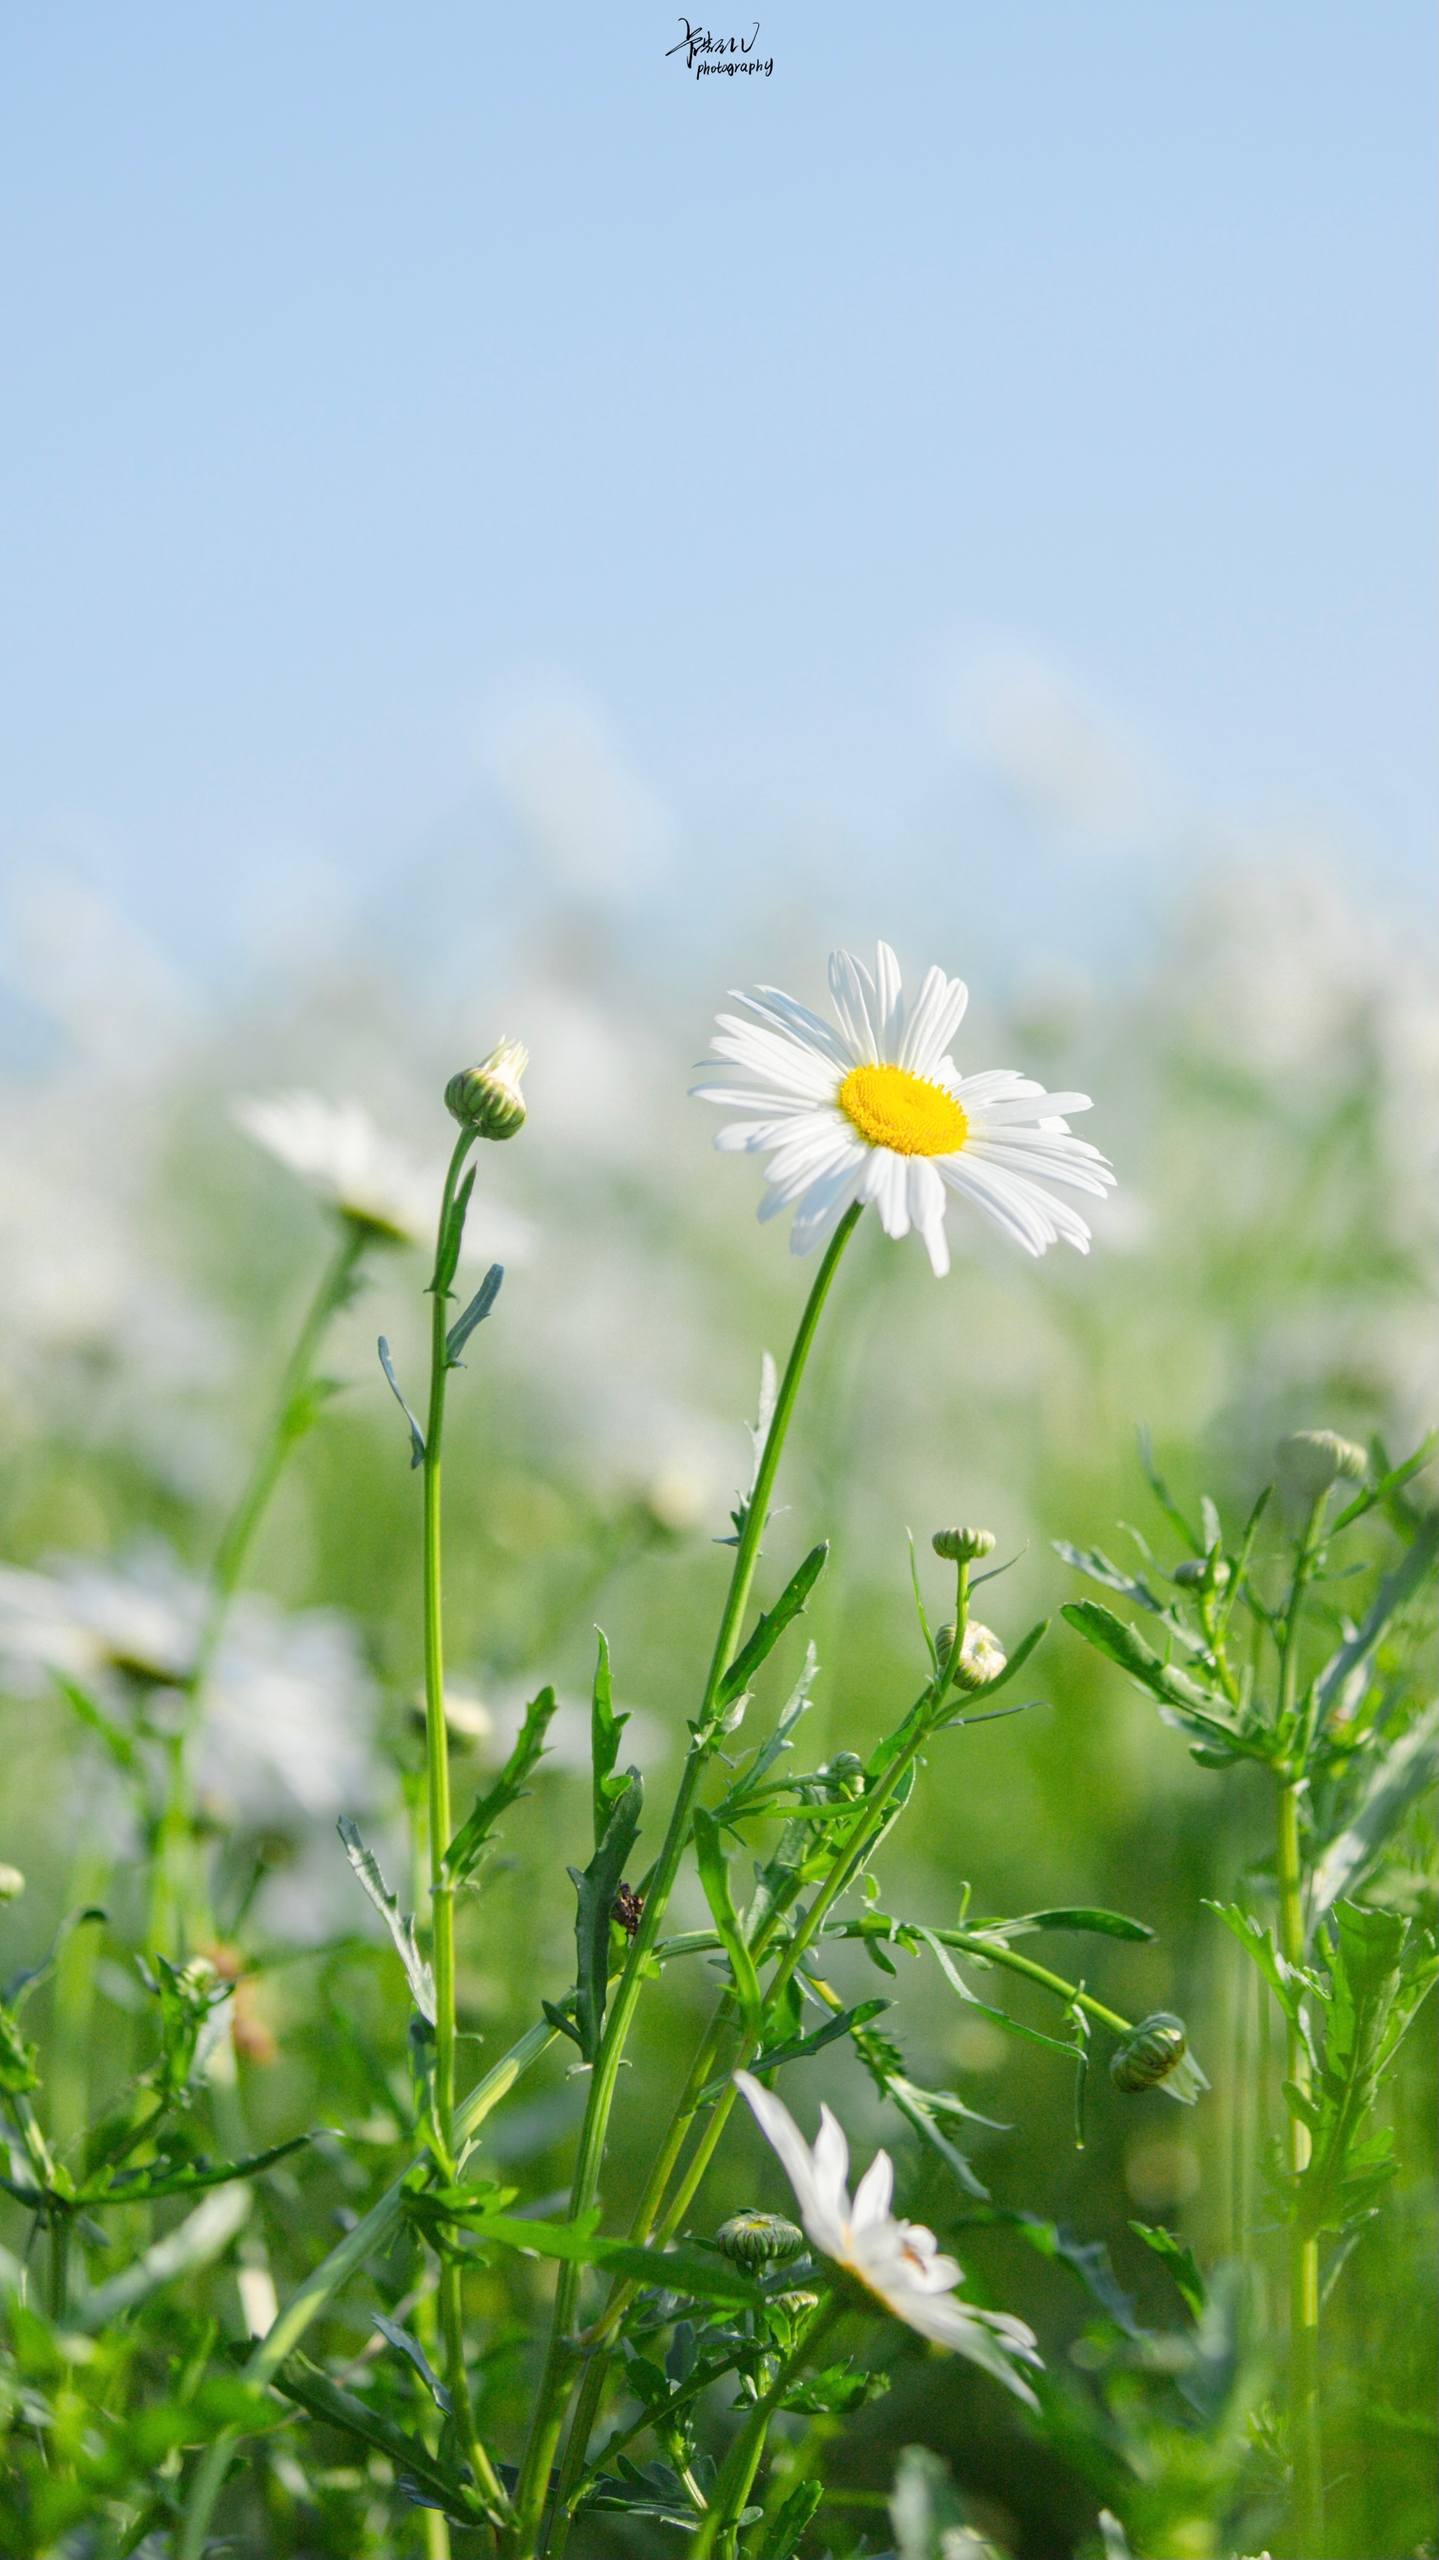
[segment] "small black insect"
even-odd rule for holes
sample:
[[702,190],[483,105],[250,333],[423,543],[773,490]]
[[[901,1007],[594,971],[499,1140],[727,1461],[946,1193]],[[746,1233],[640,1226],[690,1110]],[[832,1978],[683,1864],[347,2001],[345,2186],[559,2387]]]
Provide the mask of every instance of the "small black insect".
[[636,1936],[644,1909],[643,1897],[626,1882],[621,1882],[612,1907],[612,1917],[632,1941]]

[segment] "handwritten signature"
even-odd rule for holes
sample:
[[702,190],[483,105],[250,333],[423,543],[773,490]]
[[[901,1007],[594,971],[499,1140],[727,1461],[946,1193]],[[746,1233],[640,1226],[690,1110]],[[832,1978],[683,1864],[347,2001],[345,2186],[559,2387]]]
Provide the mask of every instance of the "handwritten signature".
[[748,37],[719,35],[680,16],[679,22],[684,31],[681,39],[667,50],[666,58],[683,55],[683,67],[694,72],[696,78],[716,74],[732,77],[739,75],[770,77],[773,71],[773,57],[763,58],[757,52],[760,22],[756,20]]

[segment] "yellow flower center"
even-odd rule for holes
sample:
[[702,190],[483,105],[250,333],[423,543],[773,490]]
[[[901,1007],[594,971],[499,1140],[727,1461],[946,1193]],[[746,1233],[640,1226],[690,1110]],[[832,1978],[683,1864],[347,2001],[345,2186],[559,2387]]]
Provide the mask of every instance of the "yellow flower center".
[[853,1068],[839,1087],[838,1102],[855,1129],[868,1145],[907,1155],[937,1156],[955,1153],[965,1145],[969,1120],[959,1102],[940,1085],[893,1064],[868,1064]]

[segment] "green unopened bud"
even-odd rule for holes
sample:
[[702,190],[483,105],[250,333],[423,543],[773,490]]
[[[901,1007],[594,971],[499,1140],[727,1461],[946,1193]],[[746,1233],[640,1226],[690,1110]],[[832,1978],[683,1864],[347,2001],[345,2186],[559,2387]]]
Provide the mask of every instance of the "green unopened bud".
[[1222,1556],[1208,1555],[1202,1558],[1185,1559],[1175,1567],[1171,1577],[1175,1585],[1181,1588],[1221,1589],[1230,1579],[1230,1566]]
[[940,1558],[958,1563],[965,1563],[985,1557],[993,1551],[996,1543],[995,1534],[987,1529],[969,1527],[951,1527],[935,1532],[931,1542],[933,1550]]
[[865,1775],[864,1764],[859,1755],[851,1751],[840,1751],[825,1764],[823,1775],[836,1790],[848,1797],[857,1797],[864,1792]]
[[970,1619],[966,1625],[957,1663],[951,1663],[956,1629],[952,1624],[941,1628],[935,1642],[940,1668],[948,1672],[953,1685],[967,1692],[978,1692],[991,1684],[1005,1668],[1007,1656],[994,1632],[977,1620]]
[[20,1869],[8,1864],[0,1864],[0,1903],[7,1903],[18,1899],[26,1889],[26,1880]]
[[1183,2020],[1174,2013],[1157,2012],[1140,2021],[1120,2043],[1110,2058],[1110,2076],[1116,2087],[1128,2095],[1159,2087],[1182,2103],[1193,2104],[1209,2083],[1189,2052],[1187,2033]]
[[735,2215],[725,2222],[716,2234],[716,2245],[732,2262],[749,2269],[785,2262],[799,2253],[806,2245],[804,2232],[783,2216],[752,2210]]
[[1279,1443],[1276,1454],[1281,1481],[1297,1498],[1313,1504],[1322,1498],[1336,1480],[1343,1478],[1360,1482],[1367,1472],[1368,1460],[1364,1448],[1332,1431],[1319,1429],[1294,1432]]
[[520,1081],[528,1062],[528,1052],[521,1042],[503,1038],[480,1065],[459,1072],[448,1081],[445,1097],[447,1108],[460,1124],[491,1140],[506,1140],[517,1134],[527,1114]]

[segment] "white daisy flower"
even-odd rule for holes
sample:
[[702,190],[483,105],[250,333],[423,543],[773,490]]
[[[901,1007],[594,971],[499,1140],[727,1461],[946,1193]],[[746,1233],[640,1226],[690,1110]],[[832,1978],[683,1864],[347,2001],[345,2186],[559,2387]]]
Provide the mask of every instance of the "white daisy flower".
[[890,2214],[894,2172],[887,2152],[877,2152],[851,2199],[848,2192],[848,2145],[842,2129],[827,2106],[821,2106],[819,2134],[811,2150],[782,2102],[745,2071],[734,2079],[789,2176],[807,2235],[815,2247],[868,2290],[890,2312],[926,2338],[968,2357],[1033,2406],[1034,2394],[1009,2360],[1040,2364],[1034,2333],[1019,2318],[968,2304],[955,2296],[963,2273],[955,2261],[940,2251],[933,2232]]
[[947,1272],[946,1188],[970,1200],[1034,1256],[1060,1238],[1085,1253],[1091,1230],[1075,1209],[1047,1186],[1058,1183],[1102,1198],[1116,1178],[1100,1151],[1070,1132],[1066,1115],[1090,1107],[1087,1095],[1048,1092],[1013,1069],[960,1076],[948,1051],[968,1003],[966,986],[931,967],[914,1002],[906,1004],[895,954],[881,942],[875,975],[845,951],[831,955],[828,973],[838,1028],[767,985],[737,999],[754,1019],[722,1013],[712,1061],[726,1081],[694,1087],[696,1096],[748,1115],[719,1131],[719,1148],[771,1153],[762,1219],[795,1206],[792,1247],[801,1254],[828,1237],[852,1204],[873,1202],[890,1237],[919,1232],[937,1276]]
[[[417,1164],[383,1135],[362,1106],[354,1102],[335,1103],[311,1092],[293,1091],[236,1101],[232,1116],[245,1133],[298,1177],[318,1197],[344,1217],[381,1239],[421,1244],[433,1239],[443,1175]],[[483,1223],[476,1213],[467,1228],[463,1259],[522,1259],[529,1233],[521,1221],[505,1213],[497,1217],[487,1203]]]

